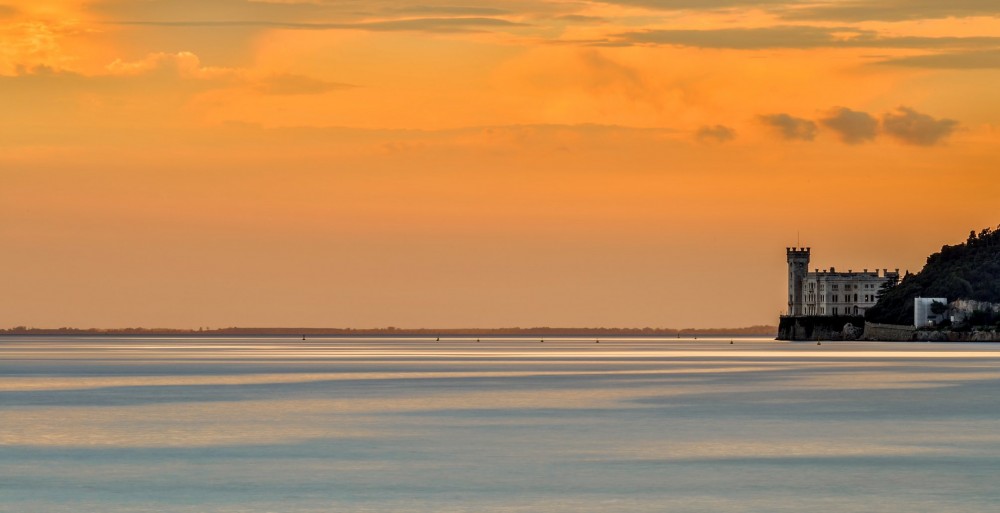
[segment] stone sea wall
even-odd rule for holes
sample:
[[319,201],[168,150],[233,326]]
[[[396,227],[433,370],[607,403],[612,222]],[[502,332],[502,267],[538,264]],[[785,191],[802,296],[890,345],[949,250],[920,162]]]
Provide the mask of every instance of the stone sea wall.
[[798,341],[859,340],[862,336],[865,323],[862,316],[839,316],[835,317],[825,316],[785,316],[780,318],[778,340]]
[[917,331],[914,326],[896,325],[865,322],[864,327],[864,339],[872,341],[909,341],[914,340]]
[[912,326],[882,324],[865,322],[864,340],[875,341],[909,341],[932,342],[1000,342],[1000,332],[981,331],[961,332],[946,330],[918,330]]

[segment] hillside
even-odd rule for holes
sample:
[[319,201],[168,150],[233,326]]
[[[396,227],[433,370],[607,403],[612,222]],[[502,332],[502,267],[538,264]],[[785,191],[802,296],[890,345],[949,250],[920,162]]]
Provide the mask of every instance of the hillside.
[[958,299],[967,299],[1000,303],[1000,227],[997,232],[987,228],[979,233],[972,232],[965,243],[952,246],[943,246],[940,252],[930,255],[923,269],[918,274],[907,274],[898,285],[884,292],[876,305],[867,311],[866,320],[874,322],[909,325],[913,323],[913,298],[918,297],[943,297],[951,301]]

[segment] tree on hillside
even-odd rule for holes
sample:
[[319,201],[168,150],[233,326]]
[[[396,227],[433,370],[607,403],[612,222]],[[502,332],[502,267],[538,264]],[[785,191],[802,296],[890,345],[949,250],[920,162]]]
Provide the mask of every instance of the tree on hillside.
[[993,230],[988,228],[977,233],[972,231],[965,243],[952,246],[943,246],[940,252],[930,255],[924,268],[917,274],[907,274],[898,285],[880,290],[877,304],[867,311],[866,318],[874,322],[910,325],[913,318],[913,301],[915,297],[943,297],[949,300],[964,299],[1000,303],[1000,228]]

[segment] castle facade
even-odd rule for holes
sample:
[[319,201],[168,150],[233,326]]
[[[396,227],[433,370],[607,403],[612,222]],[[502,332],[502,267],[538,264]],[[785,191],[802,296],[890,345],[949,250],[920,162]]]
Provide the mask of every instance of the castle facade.
[[839,316],[846,315],[863,316],[867,309],[875,305],[880,288],[887,282],[899,283],[899,270],[891,271],[886,269],[870,271],[866,268],[861,272],[838,272],[832,267],[828,270],[815,269],[810,273],[809,268],[811,248],[786,248],[788,267],[788,316]]

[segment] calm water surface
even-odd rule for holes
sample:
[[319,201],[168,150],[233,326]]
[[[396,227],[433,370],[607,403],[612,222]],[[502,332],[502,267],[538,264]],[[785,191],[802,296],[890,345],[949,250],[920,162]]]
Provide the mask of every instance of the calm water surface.
[[465,340],[317,338],[306,341],[276,338],[0,338],[0,511],[23,513],[100,512],[938,512],[994,512],[1000,507],[1000,345],[877,344],[863,343],[789,344],[760,339],[688,340],[625,339]]

